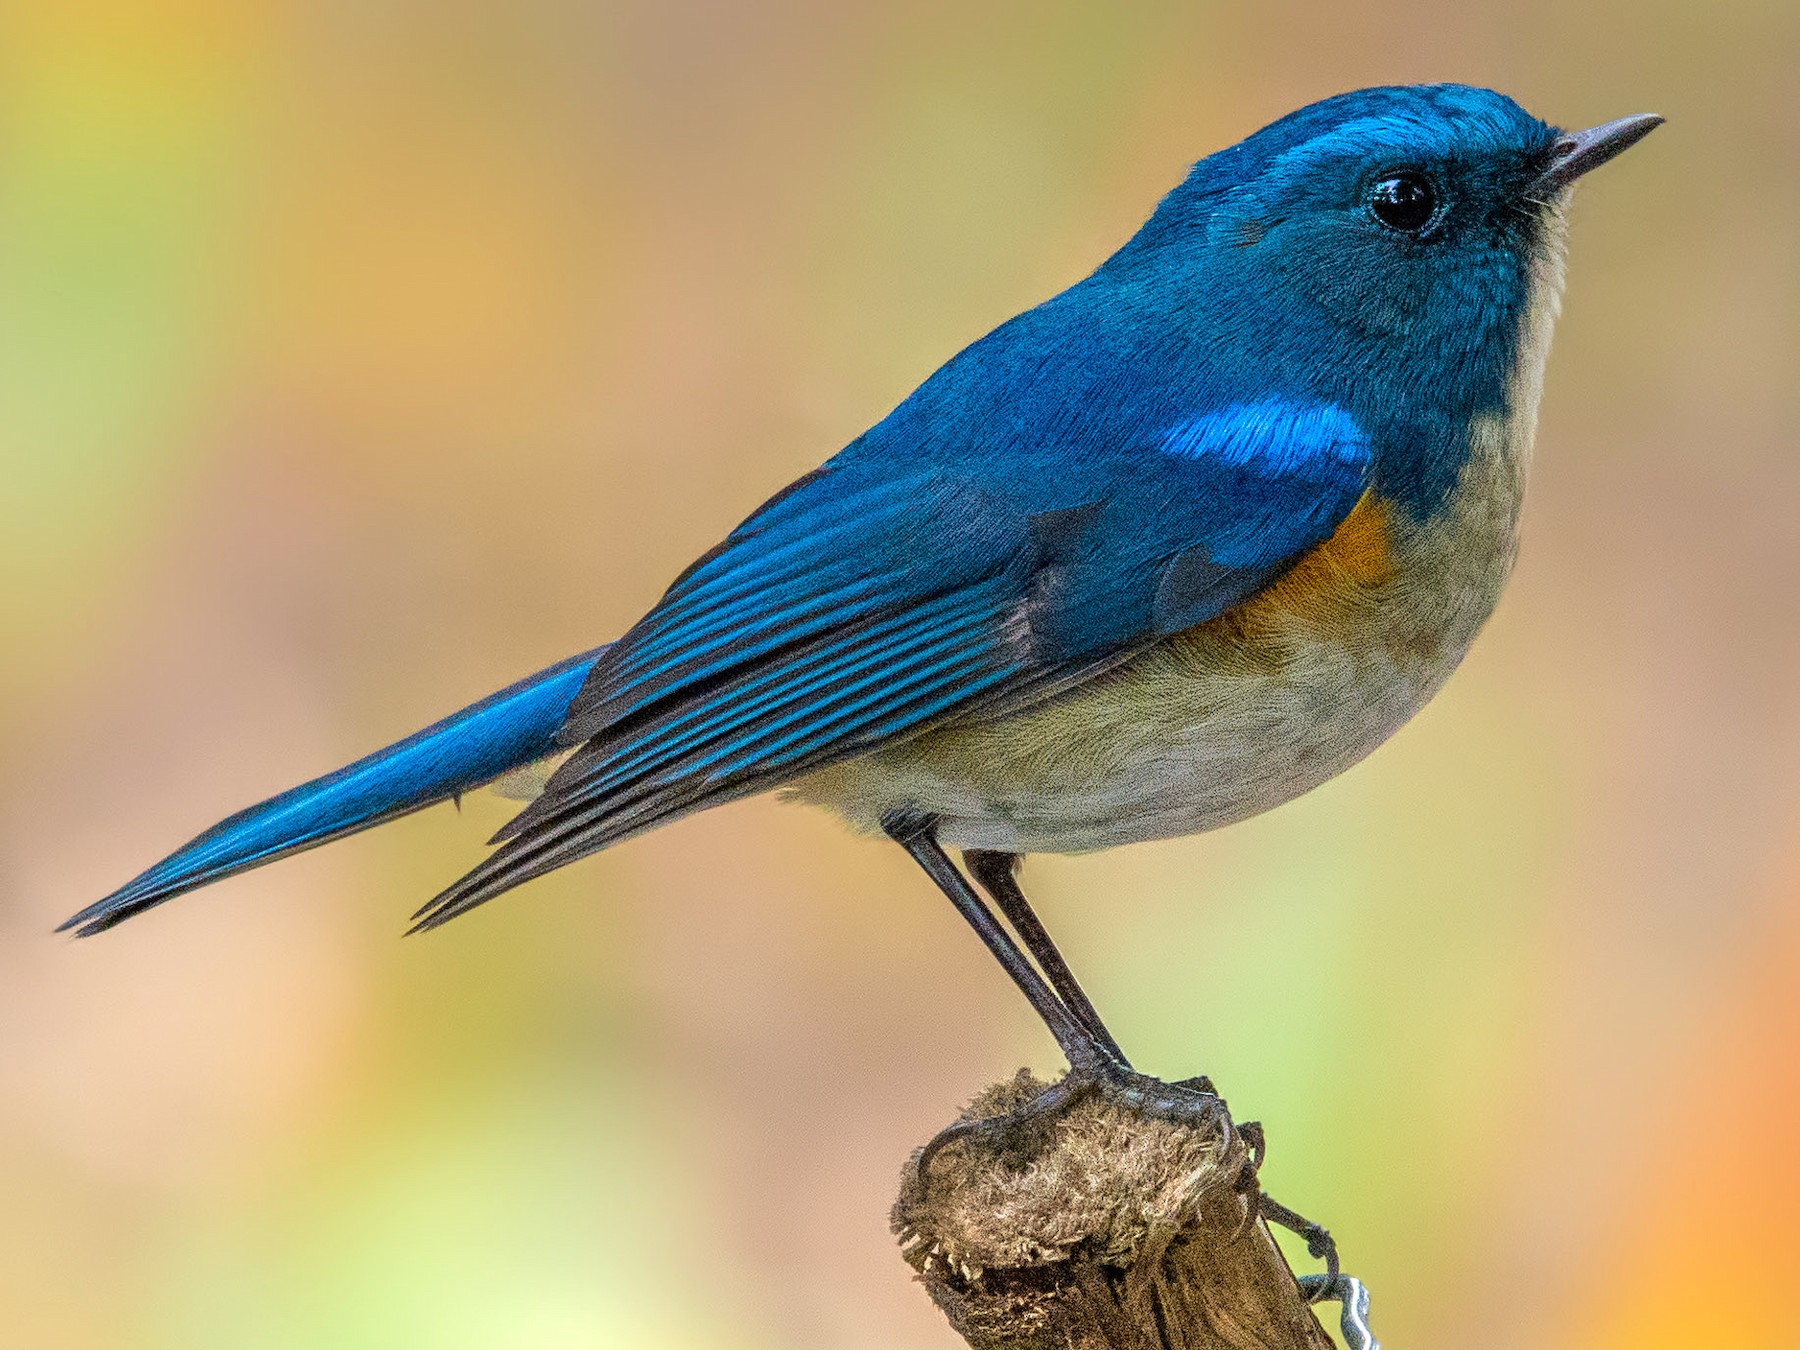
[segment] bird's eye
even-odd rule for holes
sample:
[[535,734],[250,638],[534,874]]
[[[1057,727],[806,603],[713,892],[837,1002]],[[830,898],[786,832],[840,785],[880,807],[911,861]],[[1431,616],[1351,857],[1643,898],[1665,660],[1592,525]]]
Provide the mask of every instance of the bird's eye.
[[1423,230],[1437,214],[1437,194],[1430,179],[1425,174],[1415,171],[1401,171],[1386,175],[1375,182],[1370,191],[1369,208],[1382,224],[1399,232],[1415,234]]

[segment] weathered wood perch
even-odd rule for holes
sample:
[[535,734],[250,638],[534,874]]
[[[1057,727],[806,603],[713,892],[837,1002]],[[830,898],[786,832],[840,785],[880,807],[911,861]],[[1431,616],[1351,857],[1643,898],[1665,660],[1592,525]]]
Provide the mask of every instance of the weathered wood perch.
[[[1149,1093],[1095,1086],[1058,1109],[1018,1120],[1005,1114],[1046,1087],[1023,1071],[1015,1079],[992,1087],[970,1106],[959,1130],[908,1165],[892,1218],[905,1257],[958,1334],[975,1350],[1329,1350],[1332,1345],[1260,1215],[1255,1163],[1245,1130],[1234,1127],[1223,1102],[1207,1093],[1145,1080]],[[1342,1281],[1332,1291],[1356,1304],[1357,1327],[1367,1304],[1359,1285]],[[1350,1344],[1361,1339],[1346,1316]]]

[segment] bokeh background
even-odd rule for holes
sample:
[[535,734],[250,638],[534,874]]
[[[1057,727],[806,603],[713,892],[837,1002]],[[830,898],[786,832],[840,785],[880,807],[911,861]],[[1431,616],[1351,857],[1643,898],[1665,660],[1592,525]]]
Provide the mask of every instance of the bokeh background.
[[894,1253],[884,1217],[904,1157],[980,1085],[1054,1053],[977,944],[904,858],[813,813],[756,800],[682,823],[538,883],[425,940],[397,940],[409,909],[469,865],[509,807],[484,795],[206,891],[93,943],[50,936],[53,924],[229,810],[345,761],[631,622],[678,569],[774,489],[854,436],[958,346],[1090,269],[1196,158],[1305,101],[1363,83],[1452,78],[1495,85],[1567,126],[1652,108],[1670,125],[1582,190],[1518,579],[1462,675],[1373,761],[1291,807],[1218,836],[1031,866],[1040,905],[1138,1062],[1172,1077],[1207,1070],[1271,1135],[1270,1187],[1333,1227],[1393,1347],[1793,1347],[1791,1215],[1800,1207],[1800,456],[1800,7],[1788,1],[1355,5],[446,0],[23,2],[0,20],[0,1342],[18,1347],[943,1348],[955,1343]]

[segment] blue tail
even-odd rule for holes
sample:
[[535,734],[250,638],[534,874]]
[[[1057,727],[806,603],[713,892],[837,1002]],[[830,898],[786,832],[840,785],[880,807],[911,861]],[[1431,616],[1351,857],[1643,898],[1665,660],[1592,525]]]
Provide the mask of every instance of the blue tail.
[[70,918],[59,927],[88,937],[173,897],[223,878],[382,823],[472,789],[557,750],[555,736],[593,664],[605,647],[568,659],[496,693],[407,738],[336,771],[230,816],[105,898]]

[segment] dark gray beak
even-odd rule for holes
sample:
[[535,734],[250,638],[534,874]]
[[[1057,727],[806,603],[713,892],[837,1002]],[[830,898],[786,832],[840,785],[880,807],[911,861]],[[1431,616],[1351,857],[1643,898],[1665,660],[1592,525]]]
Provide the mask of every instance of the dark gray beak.
[[1617,119],[1583,131],[1562,135],[1552,147],[1550,163],[1537,185],[1541,188],[1552,192],[1566,187],[1578,178],[1628,149],[1663,123],[1664,119],[1657,114],[1640,114]]

